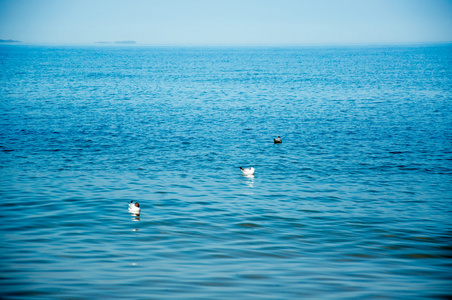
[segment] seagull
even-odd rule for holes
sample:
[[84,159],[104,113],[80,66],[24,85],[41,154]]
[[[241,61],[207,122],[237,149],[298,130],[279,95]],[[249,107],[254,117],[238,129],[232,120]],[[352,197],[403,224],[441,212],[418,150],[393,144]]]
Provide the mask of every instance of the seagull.
[[241,170],[243,174],[244,175],[248,176],[249,175],[254,175],[255,169],[252,167],[248,168],[244,168],[240,167]]
[[282,143],[282,140],[280,136],[277,137],[279,138],[274,139],[274,143],[277,144],[278,143]]
[[132,213],[136,214],[140,214],[141,208],[140,210],[139,204],[138,202],[134,203],[133,204],[133,199],[129,204],[129,212]]

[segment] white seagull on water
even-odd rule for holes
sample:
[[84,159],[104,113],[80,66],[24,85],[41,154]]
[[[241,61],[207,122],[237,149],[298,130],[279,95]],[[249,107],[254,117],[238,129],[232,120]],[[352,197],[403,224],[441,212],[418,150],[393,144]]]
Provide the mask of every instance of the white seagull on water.
[[249,176],[250,175],[254,175],[255,169],[252,167],[248,168],[244,168],[240,167],[241,171],[242,171],[243,175]]
[[132,213],[136,214],[140,214],[141,208],[140,209],[139,204],[138,202],[134,203],[133,204],[133,199],[129,204],[129,212]]

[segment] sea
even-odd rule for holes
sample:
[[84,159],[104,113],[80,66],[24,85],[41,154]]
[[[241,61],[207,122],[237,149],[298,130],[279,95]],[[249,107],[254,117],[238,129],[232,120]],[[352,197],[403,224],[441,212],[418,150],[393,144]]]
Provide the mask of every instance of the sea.
[[[0,45],[0,299],[451,299],[452,291],[452,44],[334,45],[288,47],[162,47],[118,45]],[[140,215],[127,212],[130,201],[140,204]],[[254,175],[244,176],[239,167],[256,169]],[[273,142],[280,135],[282,143]]]

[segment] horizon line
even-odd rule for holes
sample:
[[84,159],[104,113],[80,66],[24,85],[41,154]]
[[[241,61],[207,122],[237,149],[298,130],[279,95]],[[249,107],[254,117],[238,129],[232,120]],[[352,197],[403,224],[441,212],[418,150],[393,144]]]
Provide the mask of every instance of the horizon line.
[[69,46],[82,46],[123,47],[138,47],[142,46],[155,47],[297,47],[320,46],[356,46],[401,45],[439,44],[451,44],[452,40],[448,41],[447,40],[437,41],[411,41],[397,42],[391,41],[383,42],[333,42],[311,43],[270,43],[248,44],[240,43],[220,44],[222,43],[212,44],[207,43],[205,44],[198,43],[190,44],[183,44],[171,43],[167,44],[147,43],[142,43],[131,40],[107,42],[103,41],[87,42],[25,42],[17,40],[4,40],[0,39],[0,45],[35,45],[50,46],[54,45]]

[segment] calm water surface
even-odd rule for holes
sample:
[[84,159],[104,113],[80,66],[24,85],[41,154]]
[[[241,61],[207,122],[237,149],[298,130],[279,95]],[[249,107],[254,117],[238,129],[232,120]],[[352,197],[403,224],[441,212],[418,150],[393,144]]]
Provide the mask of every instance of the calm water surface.
[[[136,47],[0,46],[0,235],[0,297],[7,299],[233,299],[424,299],[452,297],[452,260],[452,45],[277,48],[158,48]],[[141,216],[128,214],[127,205],[132,200],[141,204]],[[242,177],[239,166],[256,168],[255,177]],[[283,144],[272,144],[276,136],[282,136]]]

